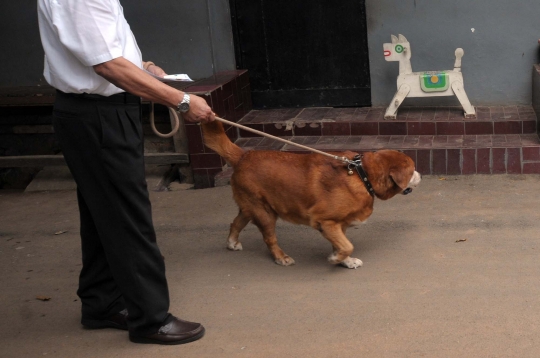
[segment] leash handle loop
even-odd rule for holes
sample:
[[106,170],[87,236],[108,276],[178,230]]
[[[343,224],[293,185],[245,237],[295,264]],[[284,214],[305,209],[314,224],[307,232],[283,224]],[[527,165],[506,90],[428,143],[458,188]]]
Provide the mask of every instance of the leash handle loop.
[[156,135],[162,138],[169,138],[175,135],[179,128],[180,122],[178,115],[175,109],[168,107],[169,113],[170,113],[170,117],[174,119],[175,124],[173,129],[172,129],[170,133],[166,134],[159,132],[155,126],[154,109],[154,103],[150,101],[150,124],[152,129]]

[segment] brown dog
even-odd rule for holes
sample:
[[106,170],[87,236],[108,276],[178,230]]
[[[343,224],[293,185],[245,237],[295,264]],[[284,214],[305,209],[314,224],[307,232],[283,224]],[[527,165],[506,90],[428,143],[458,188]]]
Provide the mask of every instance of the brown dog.
[[[274,151],[245,151],[230,141],[226,135],[221,122],[216,121],[202,125],[205,144],[225,159],[235,169],[231,179],[233,196],[239,208],[239,213],[231,225],[227,247],[232,250],[243,250],[238,235],[251,220],[258,227],[276,263],[285,266],[294,264],[294,260],[282,251],[277,242],[275,227],[278,218],[297,224],[308,225],[319,231],[333,245],[333,253],[327,258],[332,264],[340,264],[349,268],[356,268],[362,265],[362,260],[350,257],[354,247],[345,235],[346,229],[355,221],[365,221],[373,211],[374,196],[370,195],[360,176],[354,171],[350,176],[346,163],[318,154],[297,154]],[[400,152],[391,150],[363,153],[362,165],[373,188],[375,196],[384,201],[399,193],[407,193],[420,182],[421,176],[415,169],[413,160],[408,156]],[[348,152],[332,153],[352,159],[358,153]]]

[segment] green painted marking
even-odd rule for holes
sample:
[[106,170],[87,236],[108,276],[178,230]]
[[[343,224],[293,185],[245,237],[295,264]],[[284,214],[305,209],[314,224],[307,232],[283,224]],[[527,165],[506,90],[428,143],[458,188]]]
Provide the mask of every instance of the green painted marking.
[[444,72],[426,72],[420,75],[420,79],[421,89],[425,92],[440,92],[445,91],[449,88],[448,73]]
[[396,45],[395,47],[395,51],[398,53],[402,53],[404,49],[402,45]]

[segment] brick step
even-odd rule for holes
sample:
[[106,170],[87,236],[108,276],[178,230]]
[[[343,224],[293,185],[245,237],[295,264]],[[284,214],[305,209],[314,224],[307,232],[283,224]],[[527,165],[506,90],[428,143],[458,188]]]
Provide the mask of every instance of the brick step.
[[[281,137],[323,151],[337,151],[350,150],[356,152],[360,152],[384,149],[394,149],[403,151],[414,159],[418,170],[421,174],[442,175],[493,174],[540,174],[540,141],[537,134],[523,134],[517,135],[461,135],[437,136],[309,136]],[[267,138],[238,138],[235,143],[246,150],[272,150],[307,153],[300,148]]]
[[[395,120],[383,120],[384,107],[340,108],[307,108],[285,109],[252,110],[238,122],[241,124],[277,136],[322,136],[395,135],[493,135],[516,134],[531,134],[537,132],[537,119],[532,106],[494,106],[490,107],[476,107],[477,113],[477,119],[465,119],[461,107],[401,107]],[[246,131],[240,131],[240,137],[252,137],[256,135]]]

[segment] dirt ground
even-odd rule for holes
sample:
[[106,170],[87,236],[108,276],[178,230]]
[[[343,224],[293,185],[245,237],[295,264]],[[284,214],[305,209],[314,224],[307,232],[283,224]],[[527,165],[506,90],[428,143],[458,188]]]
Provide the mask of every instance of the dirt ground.
[[377,201],[374,213],[367,223],[349,229],[348,236],[355,246],[355,256],[364,261],[364,267],[354,270],[329,265],[326,258],[332,247],[316,230],[280,222],[277,231],[281,247],[296,260],[296,266],[282,267],[274,264],[256,228],[250,224],[241,236],[244,252],[227,251],[225,243],[230,223],[237,211],[229,187],[150,193],[159,243],[166,260],[171,299],[171,312],[183,318],[204,323],[208,333],[202,340],[182,346],[137,345],[129,342],[126,332],[109,329],[93,331],[83,329],[80,323],[80,304],[76,292],[80,261],[76,196],[74,190],[25,193],[0,191],[0,357],[325,357],[537,357],[540,351],[540,215],[540,176],[493,176],[425,177],[419,188],[407,196],[400,196],[385,202]]

